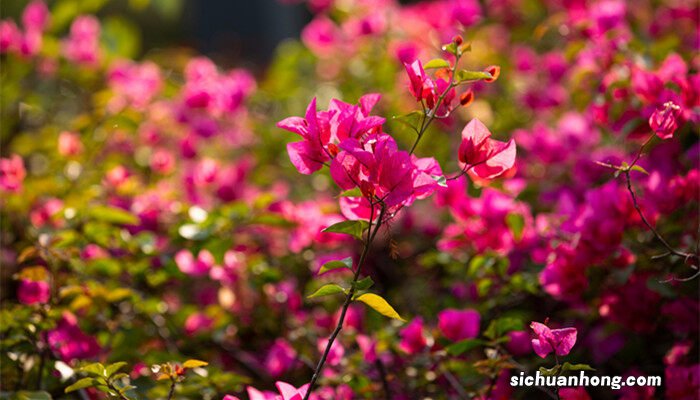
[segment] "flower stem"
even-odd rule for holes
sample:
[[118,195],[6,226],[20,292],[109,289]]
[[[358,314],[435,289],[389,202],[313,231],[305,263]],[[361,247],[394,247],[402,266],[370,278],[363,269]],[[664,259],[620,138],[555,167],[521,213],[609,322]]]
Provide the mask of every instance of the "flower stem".
[[[634,208],[635,208],[642,221],[654,235],[658,241],[662,243],[664,247],[668,250],[668,253],[684,258],[685,260],[692,259],[698,260],[698,255],[680,251],[672,247],[650,223],[643,213],[638,203],[637,197],[632,187],[631,183],[630,170],[628,169],[624,171],[626,181],[627,189],[632,199]],[[697,269],[697,266],[693,267]]]
[[337,324],[329,339],[321,358],[313,374],[307,391],[302,400],[308,400],[322,371],[333,344],[342,329],[343,323],[348,309],[353,299],[355,292],[355,284],[359,279],[361,271],[369,251],[370,246],[378,231],[381,225],[386,207],[382,206],[377,220],[374,224],[374,229],[372,229],[374,213],[374,208],[375,204],[371,203],[370,217],[369,226],[367,232],[367,236],[358,264],[357,268],[354,272],[352,284],[346,296],[345,300],[341,309],[341,313]]
[[437,111],[447,95],[456,85],[454,81],[454,77],[460,57],[456,54],[455,62],[451,69],[449,84],[443,92],[439,96],[432,110],[426,111],[424,107],[424,116],[427,116],[427,119],[423,119],[420,130],[418,131],[418,135],[408,154],[413,154],[417,146],[430,125],[437,117]]

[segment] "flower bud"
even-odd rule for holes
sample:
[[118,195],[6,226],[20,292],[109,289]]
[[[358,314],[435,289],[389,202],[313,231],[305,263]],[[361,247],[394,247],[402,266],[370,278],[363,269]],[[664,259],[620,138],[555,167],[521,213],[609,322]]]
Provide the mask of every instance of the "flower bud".
[[485,69],[485,72],[491,73],[492,77],[493,78],[485,79],[484,80],[484,81],[490,83],[498,79],[498,78],[500,74],[500,66],[490,66]]
[[465,107],[469,106],[473,101],[474,99],[474,94],[472,90],[469,90],[461,94],[460,99],[460,104]]

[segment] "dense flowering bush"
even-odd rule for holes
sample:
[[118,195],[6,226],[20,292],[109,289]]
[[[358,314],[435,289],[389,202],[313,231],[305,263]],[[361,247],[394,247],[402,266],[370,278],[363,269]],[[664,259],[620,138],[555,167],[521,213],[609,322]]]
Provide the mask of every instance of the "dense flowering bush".
[[[269,400],[590,398],[695,399],[700,389],[699,337],[700,165],[700,60],[697,55],[700,7],[695,2],[502,0],[433,0],[404,5],[394,0],[307,0],[313,18],[297,40],[282,42],[264,73],[222,68],[212,60],[175,49],[138,56],[138,32],[125,20],[100,13],[105,1],[30,1],[19,18],[0,20],[0,141],[2,304],[0,311],[0,398],[184,398]],[[514,388],[509,377],[538,370],[552,378],[592,368],[599,375],[663,376],[662,387]]]

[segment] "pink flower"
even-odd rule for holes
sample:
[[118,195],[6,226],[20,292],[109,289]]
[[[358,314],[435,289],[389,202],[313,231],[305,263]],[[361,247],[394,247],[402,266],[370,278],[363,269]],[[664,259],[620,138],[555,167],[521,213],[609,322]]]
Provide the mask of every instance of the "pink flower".
[[35,0],[28,4],[22,13],[22,24],[26,30],[33,30],[41,32],[45,30],[49,22],[49,10],[43,1],[39,0]]
[[[293,386],[287,383],[281,381],[277,381],[275,385],[282,396],[282,400],[302,400],[306,394],[310,384],[306,384],[297,389]],[[316,398],[313,395],[312,398]]]
[[149,104],[162,88],[163,84],[160,68],[153,62],[144,62],[139,64],[129,61],[118,61],[113,64],[108,73],[108,79],[109,85],[115,94],[108,105],[109,111],[115,113],[128,106],[132,107],[138,110],[142,110]]
[[20,46],[21,38],[22,34],[14,21],[10,20],[0,21],[0,53],[5,53],[18,50]]
[[199,312],[189,315],[185,322],[184,327],[185,333],[188,335],[192,335],[202,331],[208,330],[213,326],[214,320],[203,313]]
[[150,161],[150,165],[152,170],[160,174],[166,175],[172,172],[175,167],[175,158],[171,152],[167,150],[163,149],[157,149],[152,155]]
[[30,222],[36,227],[40,228],[46,226],[58,227],[62,225],[63,221],[58,218],[57,214],[63,209],[64,205],[60,199],[55,198],[51,198],[41,203],[30,212]]
[[268,391],[262,392],[248,385],[246,392],[247,391],[248,396],[249,400],[279,400],[280,396]]
[[355,139],[369,133],[381,130],[384,118],[368,115],[381,96],[377,94],[367,94],[359,99],[359,105],[352,105],[335,99],[331,100],[327,111],[317,111],[315,97],[307,108],[305,117],[290,117],[278,122],[277,126],[288,131],[299,134],[304,140],[299,142],[289,143],[287,148],[290,159],[299,172],[303,174],[311,174],[319,169],[339,152],[339,145],[348,139]]
[[462,141],[459,148],[459,161],[464,164],[464,168],[468,170],[470,174],[482,179],[493,179],[503,174],[515,165],[516,149],[515,141],[512,139],[505,143],[491,139],[491,133],[478,119],[474,119],[465,126],[462,132]]
[[269,350],[264,363],[266,370],[274,377],[279,377],[292,367],[296,359],[296,352],[285,339],[276,339],[274,343]]
[[88,335],[83,332],[78,325],[76,316],[69,312],[64,312],[61,319],[58,322],[55,328],[47,332],[47,341],[52,350],[65,362],[70,362],[76,359],[81,360],[94,357],[100,352],[100,348],[95,338]]
[[423,323],[422,318],[418,317],[401,330],[399,334],[401,338],[398,348],[410,355],[423,351],[427,345],[427,341],[423,334]]
[[77,17],[72,23],[68,39],[64,41],[64,55],[68,60],[78,64],[93,65],[97,64],[100,58],[99,40],[100,36],[100,24],[97,18],[90,15]]
[[433,96],[435,91],[435,84],[427,75],[420,60],[415,60],[410,63],[404,63],[404,66],[408,75],[410,84],[409,89],[411,93],[417,101]]
[[532,322],[530,326],[538,337],[532,340],[532,345],[535,352],[540,357],[545,358],[550,352],[554,352],[558,356],[565,356],[570,352],[576,341],[577,335],[577,328],[551,329],[542,323]]
[[376,346],[377,344],[375,340],[366,335],[359,334],[356,336],[356,340],[366,362],[371,363],[375,362],[377,359]]
[[649,119],[649,124],[651,128],[658,137],[663,140],[670,139],[678,127],[678,118],[681,113],[681,108],[672,102],[666,102],[663,108],[657,108]]
[[[328,365],[333,366],[340,364],[342,360],[345,353],[345,350],[342,345],[339,341],[334,341],[329,352],[327,360]],[[323,338],[318,340],[317,345],[317,349],[322,353],[328,345],[329,340],[327,338]]]
[[82,259],[87,261],[91,260],[102,259],[109,257],[109,253],[104,249],[98,245],[91,243],[86,245],[82,251],[80,255]]
[[459,341],[477,337],[479,333],[480,321],[480,315],[476,310],[470,309],[464,310],[449,309],[441,311],[438,315],[438,326],[443,335],[450,340],[455,341]]
[[28,305],[35,304],[44,304],[48,302],[50,298],[50,287],[48,282],[42,280],[36,281],[24,278],[19,281],[19,286],[17,290],[18,299],[20,303]]
[[184,250],[179,251],[175,256],[175,261],[179,269],[185,274],[193,276],[203,276],[208,274],[210,270],[215,264],[215,260],[213,256],[207,249],[200,251],[196,260],[190,251]]
[[0,190],[10,192],[19,192],[22,188],[22,183],[26,175],[26,171],[23,164],[22,158],[15,154],[8,158],[0,158]]
[[118,165],[107,172],[103,181],[103,183],[106,187],[115,189],[127,182],[127,181],[131,174],[124,166]]
[[[341,189],[348,190],[358,187],[364,197],[341,197],[341,209],[346,217],[353,219],[369,219],[370,208],[369,199],[381,198],[390,214],[394,214],[402,207],[411,205],[415,200],[425,198],[437,189],[438,185],[433,177],[442,175],[439,165],[433,158],[418,159],[407,152],[398,150],[398,146],[392,137],[384,133],[368,136],[362,141],[354,139],[345,139],[340,146],[341,150],[331,163],[330,168],[331,176]],[[377,206],[374,213],[378,212]]]
[[531,349],[531,345],[530,338],[528,333],[524,331],[512,331],[507,334],[509,341],[505,343],[505,347],[512,355],[516,356],[520,356],[525,355],[529,353]]
[[332,20],[325,16],[318,16],[302,30],[301,35],[302,42],[316,55],[321,57],[330,55],[336,50],[341,40],[342,33]]
[[36,55],[40,50],[43,43],[43,39],[42,32],[38,30],[31,29],[25,31],[21,38],[20,42],[19,51],[20,55],[26,57],[30,57]]
[[565,387],[559,389],[559,397],[563,400],[591,400],[591,399],[584,387]]
[[60,133],[58,140],[58,151],[60,155],[65,156],[74,156],[80,154],[83,150],[83,146],[80,137],[77,133],[65,131]]

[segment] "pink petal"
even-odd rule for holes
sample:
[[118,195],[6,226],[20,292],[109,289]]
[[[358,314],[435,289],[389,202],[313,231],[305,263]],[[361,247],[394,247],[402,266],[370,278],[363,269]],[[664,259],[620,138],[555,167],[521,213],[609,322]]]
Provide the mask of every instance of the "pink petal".
[[563,329],[557,329],[550,331],[554,337],[554,342],[556,346],[556,354],[560,356],[568,355],[571,350],[576,342],[577,338],[577,328],[565,328]]

